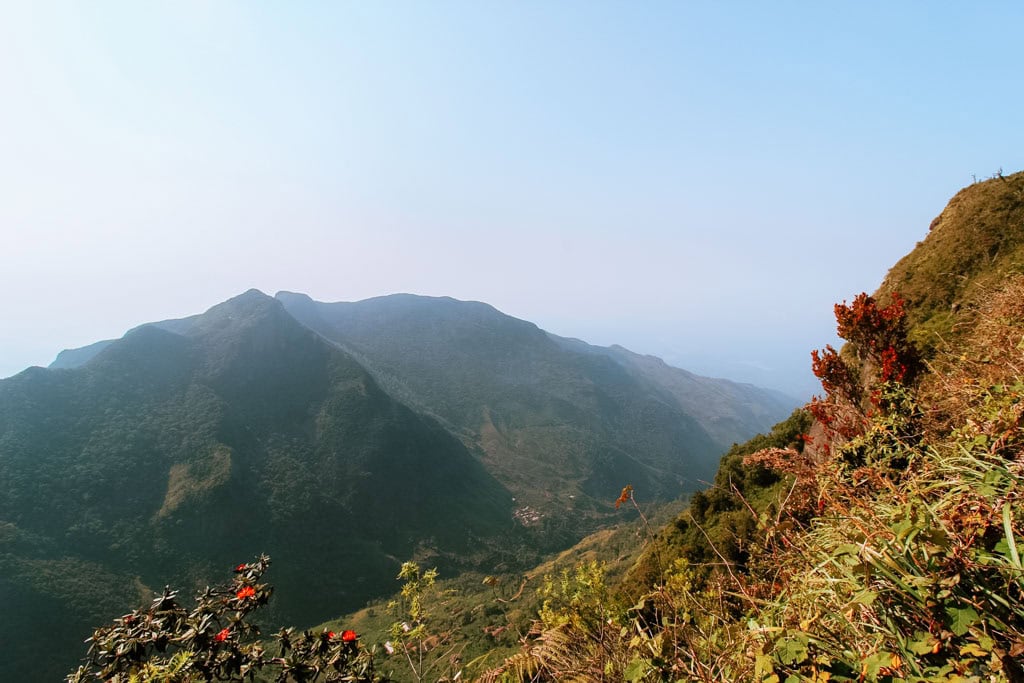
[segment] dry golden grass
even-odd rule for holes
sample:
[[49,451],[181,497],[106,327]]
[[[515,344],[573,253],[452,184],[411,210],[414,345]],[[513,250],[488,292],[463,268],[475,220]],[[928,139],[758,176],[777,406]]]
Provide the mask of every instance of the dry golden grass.
[[[959,323],[959,343],[949,345],[937,355],[920,389],[921,403],[927,406],[925,426],[930,435],[945,434],[961,422],[963,415],[977,412],[980,402],[993,401],[1004,386],[1016,384],[1024,375],[1024,275],[1011,277],[1001,288],[987,291],[981,298],[976,309],[965,315]],[[1024,406],[1011,402],[1005,407],[1003,419],[1010,421],[1003,428],[1018,426]],[[993,430],[1000,428],[997,420],[988,420],[989,424],[974,421],[973,427],[996,438]]]
[[928,236],[890,270],[876,294],[884,303],[893,292],[899,292],[908,304],[910,338],[928,354],[956,333],[955,327],[965,312],[986,298],[987,291],[998,286],[1010,275],[1024,272],[1024,172],[1007,176],[999,176],[964,188],[953,197],[940,215],[931,223]]

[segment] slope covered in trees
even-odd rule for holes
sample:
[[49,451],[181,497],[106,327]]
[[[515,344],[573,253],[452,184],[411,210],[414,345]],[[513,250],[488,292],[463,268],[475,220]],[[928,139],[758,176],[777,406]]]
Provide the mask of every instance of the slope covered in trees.
[[[260,618],[266,623],[313,623],[392,591],[393,577],[404,559],[415,558],[451,576],[466,570],[525,566],[567,546],[614,518],[610,499],[623,479],[633,480],[666,501],[708,479],[722,449],[702,423],[714,419],[714,410],[694,416],[665,388],[605,355],[563,348],[537,327],[482,304],[403,296],[345,305],[317,305],[334,326],[328,330],[294,308],[253,290],[198,315],[140,326],[123,337],[62,354],[52,369],[33,368],[0,383],[0,599],[11,619],[0,620],[0,634],[10,655],[0,660],[0,679],[51,680],[75,661],[81,635],[167,583],[190,591],[220,577],[220,569],[264,551],[277,559],[273,577],[278,593]],[[719,405],[737,435],[748,436],[783,412],[777,395],[695,377],[712,388],[729,385]]]
[[[0,384],[0,560],[4,603],[17,609],[20,619],[0,619],[1,634],[20,656],[5,657],[3,677],[15,680],[51,679],[75,660],[75,645],[84,631],[167,582],[189,587],[208,581],[218,567],[231,566],[261,550],[292,558],[276,575],[279,599],[270,608],[277,621],[313,620],[390,588],[396,560],[425,552],[453,570],[493,553],[492,561],[515,549],[511,541],[500,550],[494,541],[512,532],[512,497],[455,438],[434,421],[395,401],[351,358],[293,320],[274,299],[252,291],[197,317],[185,335],[145,326],[106,348],[83,369],[56,371],[30,370]],[[305,567],[323,568],[308,575]]]
[[744,440],[786,414],[793,404],[783,396],[749,386],[675,372],[690,379],[684,390],[675,392],[661,377],[671,377],[673,369],[663,366],[661,374],[644,370],[629,351],[597,348],[576,340],[557,339],[532,323],[506,316],[487,304],[399,294],[356,302],[321,303],[299,294],[278,293],[283,305],[299,320],[359,358],[382,385],[414,407],[434,415],[480,454],[483,462],[525,503],[549,518],[565,514],[564,501],[550,497],[556,491],[603,501],[625,478],[643,484],[653,497],[666,498],[697,487],[713,475],[715,459],[736,440]]

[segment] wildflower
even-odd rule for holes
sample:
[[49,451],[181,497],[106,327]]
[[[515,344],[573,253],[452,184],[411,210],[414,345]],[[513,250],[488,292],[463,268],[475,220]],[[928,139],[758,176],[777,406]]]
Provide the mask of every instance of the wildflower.
[[226,640],[230,635],[230,631],[228,628],[224,628],[214,636],[213,640],[216,642],[222,642]]
[[386,641],[383,646],[388,655],[394,654],[395,648],[391,641]]
[[234,568],[234,573],[239,573],[243,572],[247,568],[247,564],[243,563],[241,563]]
[[329,640],[330,639],[334,639],[335,635],[336,635],[335,632],[331,631],[328,631],[326,634]]
[[619,497],[615,502],[615,509],[617,510],[623,504],[629,501],[632,496],[633,487],[630,485],[628,485],[623,488],[621,493]]
[[238,600],[243,600],[254,596],[256,592],[252,586],[245,586],[235,593]]
[[351,630],[345,630],[342,634],[342,640],[346,642],[351,642],[357,640],[358,637],[355,631]]

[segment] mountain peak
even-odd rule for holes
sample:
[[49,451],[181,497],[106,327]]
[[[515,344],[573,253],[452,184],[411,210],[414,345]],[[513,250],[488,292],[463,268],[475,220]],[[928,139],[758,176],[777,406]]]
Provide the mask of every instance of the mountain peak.
[[255,288],[250,288],[244,292],[229,299],[219,305],[246,306],[276,304],[276,300],[272,297]]
[[275,294],[274,298],[287,304],[292,303],[304,304],[313,303],[314,301],[308,294],[284,290],[280,290]]
[[927,352],[940,339],[947,339],[955,332],[954,323],[958,311],[969,309],[1013,272],[1019,272],[1020,263],[1024,261],[1024,171],[1005,176],[1001,175],[963,188],[949,202],[940,215],[932,221],[927,237],[892,267],[875,295],[886,297],[898,292],[906,302],[911,338]]
[[256,289],[251,289],[212,307],[196,319],[192,327],[194,331],[208,330],[211,326],[222,325],[228,321],[235,323],[273,316],[278,313],[284,314],[284,309],[281,302]]

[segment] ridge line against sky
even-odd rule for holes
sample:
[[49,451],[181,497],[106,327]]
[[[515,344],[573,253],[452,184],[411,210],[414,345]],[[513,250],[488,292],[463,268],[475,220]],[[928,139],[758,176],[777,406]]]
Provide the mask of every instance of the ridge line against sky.
[[540,2],[211,3],[189,2],[6,3],[0,10],[0,230],[5,267],[0,270],[0,378],[52,360],[60,350],[120,335],[140,323],[194,314],[247,289],[299,291],[323,301],[356,300],[399,291],[483,301],[556,334],[652,354],[682,368],[806,395],[814,390],[808,351],[834,341],[831,304],[877,286],[890,266],[925,236],[930,221],[961,186],[1024,166],[1019,39],[1024,7],[1016,3],[682,3]]

